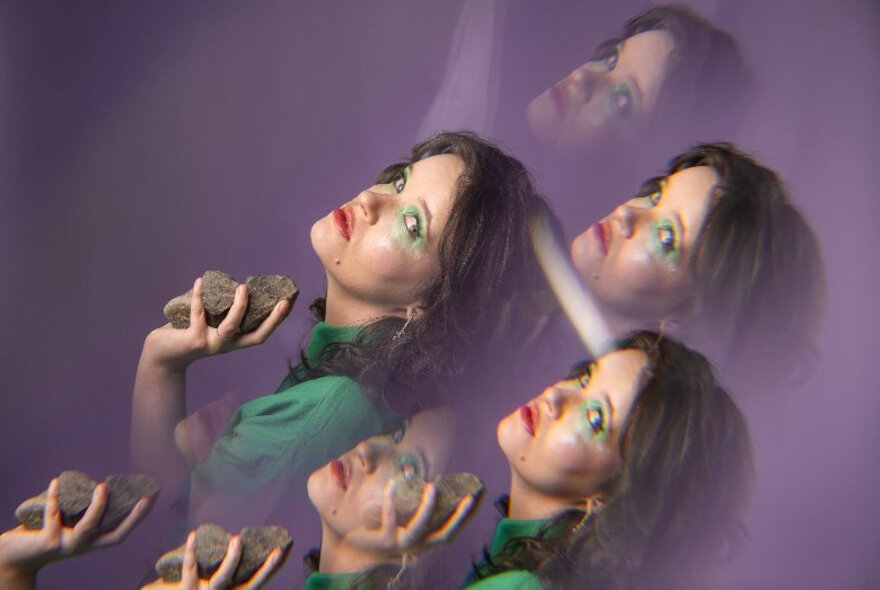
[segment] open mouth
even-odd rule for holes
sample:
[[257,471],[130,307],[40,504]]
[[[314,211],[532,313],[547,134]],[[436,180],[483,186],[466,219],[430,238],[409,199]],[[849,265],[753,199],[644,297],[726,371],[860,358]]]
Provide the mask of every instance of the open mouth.
[[338,459],[333,459],[330,463],[330,469],[333,477],[344,491],[347,490],[350,477],[350,472],[346,464]]
[[528,403],[520,406],[519,411],[520,417],[526,430],[531,436],[535,436],[536,417],[535,412]]
[[351,239],[352,220],[350,211],[346,208],[338,208],[333,211],[333,219],[337,228],[347,241]]

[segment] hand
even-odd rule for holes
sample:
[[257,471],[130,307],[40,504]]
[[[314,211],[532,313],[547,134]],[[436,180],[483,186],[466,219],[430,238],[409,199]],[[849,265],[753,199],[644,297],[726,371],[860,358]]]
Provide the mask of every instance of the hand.
[[175,329],[169,324],[155,330],[148,335],[144,348],[144,353],[149,355],[152,360],[171,369],[179,371],[185,370],[191,363],[204,357],[262,344],[288,315],[291,309],[290,302],[284,299],[278,302],[271,313],[254,332],[243,334],[239,332],[241,322],[246,312],[248,300],[248,292],[246,284],[240,284],[236,287],[233,303],[227,315],[216,329],[208,326],[202,302],[202,281],[199,277],[193,286],[190,310],[190,326],[185,329]]
[[436,486],[428,481],[424,488],[421,501],[409,524],[405,526],[398,526],[396,513],[393,502],[393,495],[395,480],[392,479],[385,485],[380,525],[377,529],[358,528],[345,538],[351,545],[356,546],[389,556],[400,556],[407,553],[415,554],[423,552],[442,544],[448,543],[470,516],[476,504],[473,496],[467,496],[461,500],[455,510],[440,528],[432,532],[427,531],[436,503]]
[[232,580],[241,556],[241,540],[237,535],[233,537],[229,544],[226,555],[217,571],[207,580],[199,580],[195,552],[195,530],[188,535],[185,547],[180,582],[166,582],[160,579],[142,588],[143,590],[256,590],[262,587],[283,563],[285,556],[281,549],[277,548],[269,554],[263,564],[246,583],[238,585],[233,585]]
[[141,498],[132,510],[117,528],[104,534],[97,534],[97,528],[106,508],[108,499],[106,484],[98,484],[94,490],[91,502],[82,519],[73,528],[62,526],[61,512],[58,506],[58,478],[50,483],[47,493],[42,530],[30,530],[20,526],[0,535],[0,571],[25,576],[35,576],[39,569],[50,562],[121,543],[131,531],[148,513],[153,501],[147,497]]

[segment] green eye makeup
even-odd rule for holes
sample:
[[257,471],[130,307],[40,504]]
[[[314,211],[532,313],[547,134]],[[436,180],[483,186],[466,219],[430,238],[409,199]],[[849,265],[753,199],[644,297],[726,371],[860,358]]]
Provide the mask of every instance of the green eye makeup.
[[423,249],[425,244],[424,233],[424,224],[421,212],[417,207],[407,207],[397,211],[398,222],[397,225],[399,236],[402,243],[415,249]]
[[599,400],[592,399],[582,403],[580,408],[583,417],[584,431],[585,436],[590,440],[601,441],[607,439],[607,413],[605,407]]
[[677,261],[679,254],[678,242],[675,228],[671,221],[664,219],[653,223],[652,232],[651,231],[653,248],[656,255],[661,261],[666,262],[673,263]]

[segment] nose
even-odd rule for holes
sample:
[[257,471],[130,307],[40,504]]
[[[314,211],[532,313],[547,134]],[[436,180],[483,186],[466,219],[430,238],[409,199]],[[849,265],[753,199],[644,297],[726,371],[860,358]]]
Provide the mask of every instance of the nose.
[[364,220],[370,225],[374,224],[380,219],[381,211],[384,201],[383,196],[369,189],[361,191],[356,200],[357,206],[360,210]]
[[620,232],[623,238],[629,238],[634,234],[636,225],[640,214],[638,209],[627,203],[623,203],[614,210],[612,217]]
[[595,94],[606,84],[607,73],[598,71],[592,66],[590,62],[573,71],[568,78],[568,83],[571,91],[578,101],[585,103],[590,102]]
[[361,466],[368,475],[376,470],[377,459],[379,451],[375,442],[368,440],[360,442],[356,447],[356,455],[361,464]]
[[553,419],[557,419],[562,415],[566,397],[564,392],[560,389],[556,387],[550,387],[543,397],[543,401],[545,402],[549,416]]

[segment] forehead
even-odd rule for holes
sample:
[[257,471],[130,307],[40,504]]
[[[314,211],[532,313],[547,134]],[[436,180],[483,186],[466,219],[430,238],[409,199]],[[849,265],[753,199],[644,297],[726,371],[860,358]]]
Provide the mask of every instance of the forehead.
[[404,436],[399,446],[400,450],[407,452],[418,450],[424,453],[430,462],[435,473],[442,471],[449,459],[456,421],[454,412],[446,408],[423,411],[415,415],[407,424]]
[[696,166],[679,171],[667,177],[662,199],[660,203],[663,208],[673,211],[680,216],[682,224],[690,241],[694,241],[700,232],[711,202],[711,193],[718,181],[718,176],[713,168],[706,166]]
[[422,189],[436,188],[438,192],[451,192],[464,169],[464,164],[459,156],[452,154],[441,154],[428,157],[413,163],[411,167],[412,173],[410,183]]
[[615,408],[615,417],[620,423],[624,422],[635,399],[643,370],[647,363],[647,356],[643,351],[628,349],[606,354],[597,361],[589,383],[589,389],[607,396]]
[[645,99],[646,107],[650,110],[655,105],[669,67],[669,58],[675,47],[674,39],[670,33],[662,30],[650,30],[630,37],[624,41],[619,55],[616,70],[635,78]]

